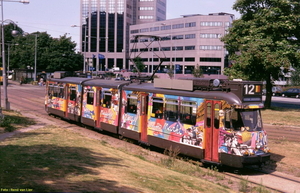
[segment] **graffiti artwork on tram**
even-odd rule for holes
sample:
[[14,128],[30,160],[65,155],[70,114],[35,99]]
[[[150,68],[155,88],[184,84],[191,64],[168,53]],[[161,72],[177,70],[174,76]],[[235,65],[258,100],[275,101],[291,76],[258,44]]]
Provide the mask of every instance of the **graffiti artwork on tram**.
[[[168,95],[157,94],[153,94],[149,96],[154,100],[150,100],[149,107],[150,111],[148,114],[149,118],[148,125],[148,134],[157,137],[172,141],[202,148],[204,119],[202,119],[203,107],[202,108],[203,99],[188,97],[183,97]],[[163,111],[164,111],[163,116],[156,116],[154,108],[159,107],[160,99],[161,97],[161,103],[164,103]],[[180,111],[178,115],[178,104],[180,104]],[[172,110],[177,113],[174,118],[170,117],[175,115]],[[154,103],[158,100],[157,104]]]
[[83,111],[82,116],[86,118],[93,119],[95,119],[95,113],[94,104],[95,100],[94,93],[96,93],[97,89],[95,88],[97,87],[88,86],[84,87],[84,88],[82,104]]
[[74,114],[79,116],[80,115],[81,99],[81,94],[80,94],[82,90],[82,86],[81,85],[71,84],[69,86],[70,89],[68,90],[70,98],[70,100],[68,100],[68,113]]
[[136,131],[138,132],[139,130],[138,124],[139,120],[139,116],[138,116],[140,109],[140,103],[138,99],[139,95],[139,92],[131,91],[123,91],[122,98],[123,107],[122,112],[122,118],[121,122],[122,128],[127,128],[125,129]]
[[221,129],[220,131],[219,148],[219,152],[221,152],[236,155],[243,155],[247,154],[252,155],[259,155],[265,153],[264,147],[265,147],[267,143],[266,138],[267,140],[267,136],[265,131],[248,132],[246,131],[242,132],[238,131],[236,132],[228,131]]
[[51,87],[48,92],[48,105],[51,109],[52,108],[63,111],[66,109],[64,101],[66,100],[62,97],[61,96],[60,92],[60,88],[64,88],[64,84],[62,83],[58,83],[60,84],[55,84],[55,87]]
[[111,89],[113,88],[107,89],[109,88],[103,88],[101,94],[101,102],[102,106],[100,108],[100,122],[106,123],[117,126],[118,124],[118,120],[119,104],[119,94],[117,89]]

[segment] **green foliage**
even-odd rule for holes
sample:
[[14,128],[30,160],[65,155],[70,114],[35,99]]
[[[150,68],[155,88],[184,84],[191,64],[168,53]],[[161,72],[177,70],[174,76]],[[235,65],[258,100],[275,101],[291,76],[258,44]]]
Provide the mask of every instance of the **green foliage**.
[[[17,68],[26,69],[29,65],[29,67],[33,67],[35,63],[35,55],[37,62],[37,69],[40,70],[54,71],[59,70],[71,71],[78,70],[82,68],[83,57],[81,53],[76,53],[76,43],[71,41],[71,37],[66,37],[66,34],[57,38],[53,38],[45,32],[37,32],[29,34],[24,34],[17,37],[11,38],[10,57],[10,69]],[[18,31],[23,32],[20,28]],[[36,49],[36,55],[34,54]]]
[[203,72],[199,65],[197,64],[194,69],[192,73],[194,77],[199,78],[203,77]]
[[300,67],[296,67],[295,70],[296,71],[292,71],[291,78],[291,84],[294,86],[300,86]]
[[[241,78],[249,80],[255,80],[266,81],[266,85],[267,93],[271,93],[273,79],[277,79],[282,67],[287,69],[291,66],[299,66],[299,45],[300,36],[298,32],[300,27],[298,20],[300,17],[300,4],[296,1],[271,1],[263,0],[251,1],[239,0],[232,6],[235,10],[241,13],[241,19],[235,20],[227,35],[225,35],[222,39],[226,46],[225,46],[229,53],[229,58],[233,63],[231,68],[225,70],[224,74],[228,75],[231,79],[236,78]],[[271,95],[266,98],[265,107],[270,107]]]
[[135,62],[136,68],[133,69],[133,72],[139,72],[137,71],[142,72],[143,72],[143,71],[145,67],[145,66],[141,58],[139,57],[137,57],[133,59],[134,64]]
[[12,132],[17,129],[17,125],[22,126],[32,125],[36,123],[32,120],[25,117],[23,117],[19,115],[5,115],[5,116],[0,118],[0,127],[1,127],[5,128],[5,132]]

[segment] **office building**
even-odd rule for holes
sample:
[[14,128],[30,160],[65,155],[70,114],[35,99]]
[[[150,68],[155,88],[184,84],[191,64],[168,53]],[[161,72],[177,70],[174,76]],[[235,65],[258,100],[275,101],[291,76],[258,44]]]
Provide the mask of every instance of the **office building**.
[[[145,66],[144,72],[151,73],[158,65],[160,61],[160,58],[164,58],[164,61],[159,69],[159,72],[166,72],[171,65],[175,70],[174,72],[182,74],[191,74],[196,65],[199,65],[204,74],[223,74],[224,67],[228,67],[228,62],[226,58],[227,52],[224,47],[224,43],[219,39],[226,34],[234,19],[234,15],[226,13],[214,13],[206,15],[197,14],[191,15],[185,15],[180,18],[173,19],[140,24],[130,26],[130,58],[140,57]],[[152,41],[155,38],[150,36],[157,36],[161,38],[161,41]],[[133,64],[130,62],[130,68],[133,69]]]
[[128,69],[129,67],[128,57],[129,51],[129,29],[130,25],[139,24],[144,24],[156,21],[164,21],[166,18],[166,0],[81,0],[81,39],[82,44],[81,48],[86,62],[83,68],[84,71],[95,70],[103,70],[118,67],[121,69]]

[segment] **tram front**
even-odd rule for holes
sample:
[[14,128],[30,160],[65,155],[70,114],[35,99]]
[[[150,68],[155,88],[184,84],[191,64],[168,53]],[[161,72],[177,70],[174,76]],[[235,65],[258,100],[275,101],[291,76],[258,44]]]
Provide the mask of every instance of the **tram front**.
[[266,130],[263,129],[261,110],[263,108],[261,91],[262,85],[260,82],[243,81],[238,83],[232,83],[230,87],[234,87],[231,91],[240,98],[241,103],[230,105],[230,107],[222,109],[219,113],[222,120],[223,125],[220,130],[219,141],[219,145],[220,161],[222,164],[240,168],[246,165],[261,165],[270,159]]

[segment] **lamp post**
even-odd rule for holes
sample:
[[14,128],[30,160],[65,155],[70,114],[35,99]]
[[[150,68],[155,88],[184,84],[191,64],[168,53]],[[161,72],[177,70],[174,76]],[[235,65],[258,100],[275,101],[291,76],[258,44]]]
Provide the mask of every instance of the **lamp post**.
[[[2,57],[3,75],[3,86],[4,104],[5,105],[4,108],[8,110],[10,109],[10,108],[8,100],[7,91],[7,81],[6,72],[5,49],[4,29],[4,23],[6,20],[4,21],[4,13],[3,2],[17,2],[25,4],[29,4],[29,1],[27,0],[15,0],[17,1],[9,0],[1,0],[1,21],[2,19],[1,27],[2,37],[1,35],[2,41]],[[14,23],[13,21],[12,23]]]
[[[86,63],[85,59],[86,61],[86,45],[87,31],[87,24],[85,24],[85,28],[84,28],[85,30],[84,35],[84,39],[82,39],[82,41],[84,44],[83,51],[82,49],[84,59],[83,60],[83,73],[87,72],[86,71],[86,66],[85,61]],[[73,27],[82,27],[83,25],[82,26],[74,25],[70,26]]]
[[35,52],[34,63],[35,61],[34,66],[34,82],[36,82],[37,72],[37,38],[38,34],[34,34],[35,36]]

